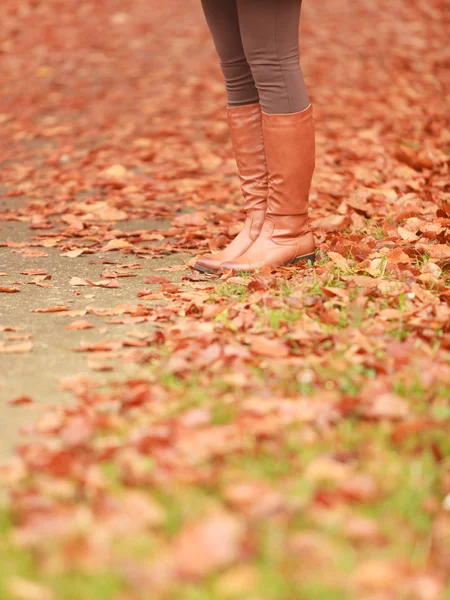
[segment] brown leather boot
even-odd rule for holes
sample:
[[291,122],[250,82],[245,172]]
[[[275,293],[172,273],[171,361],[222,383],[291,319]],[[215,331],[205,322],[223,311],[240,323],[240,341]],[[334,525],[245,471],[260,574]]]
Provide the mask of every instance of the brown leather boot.
[[306,109],[295,114],[279,114],[275,115],[262,113],[264,143],[269,177],[269,187],[266,217],[259,237],[249,250],[236,259],[222,262],[221,270],[232,270],[236,272],[252,272],[264,266],[279,267],[305,260],[315,262],[315,241],[309,225],[308,214],[309,192],[315,164],[315,138],[312,105]]
[[217,272],[222,262],[235,259],[245,252],[257,238],[263,225],[267,202],[268,184],[266,161],[263,139],[261,110],[260,103],[227,108],[229,130],[240,179],[246,213],[246,219],[243,228],[237,236],[226,248],[215,254],[207,254],[198,259],[193,268],[203,272]]

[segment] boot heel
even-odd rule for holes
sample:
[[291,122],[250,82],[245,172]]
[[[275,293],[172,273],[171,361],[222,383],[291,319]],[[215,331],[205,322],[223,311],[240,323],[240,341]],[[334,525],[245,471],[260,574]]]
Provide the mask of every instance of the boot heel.
[[282,266],[287,266],[301,261],[310,262],[314,264],[316,259],[316,255],[315,252],[309,254],[300,256],[293,259],[283,264],[285,265]]

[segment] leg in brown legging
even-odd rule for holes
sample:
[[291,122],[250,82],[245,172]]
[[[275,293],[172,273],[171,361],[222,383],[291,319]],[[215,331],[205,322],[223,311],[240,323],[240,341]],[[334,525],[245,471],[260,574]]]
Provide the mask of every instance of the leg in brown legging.
[[264,112],[271,114],[291,113],[298,112],[308,107],[309,100],[299,63],[299,25],[301,6],[301,0],[237,0],[240,27],[245,53],[253,74],[259,94],[261,106]]
[[241,37],[236,0],[202,0],[203,9],[208,26],[212,35],[214,44],[220,60],[220,64],[225,80],[228,104],[229,108],[259,102],[259,96],[251,70],[246,58]]
[[301,5],[301,0],[202,0],[203,8],[220,60],[225,79],[229,106],[236,106],[259,101],[264,112],[271,114],[285,114],[298,112],[308,107],[309,100],[299,63],[299,50],[298,35]]

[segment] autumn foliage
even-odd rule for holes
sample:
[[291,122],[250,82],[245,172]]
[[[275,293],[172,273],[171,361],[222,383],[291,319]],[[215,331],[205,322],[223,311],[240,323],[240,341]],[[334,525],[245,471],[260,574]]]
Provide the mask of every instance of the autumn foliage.
[[[0,479],[6,493],[0,556],[0,597],[15,600],[245,599],[250,600],[445,600],[450,598],[450,163],[448,4],[443,0],[342,0],[304,1],[301,34],[302,65],[314,106],[317,134],[317,164],[311,197],[311,220],[321,253],[316,266],[262,271],[251,277],[201,275],[191,268],[197,255],[223,246],[239,229],[240,192],[227,132],[223,83],[198,0],[98,0],[2,0],[0,7],[0,138],[2,195],[9,203],[0,213],[0,299],[17,300],[39,288],[31,314],[64,331],[70,350],[86,356],[85,373],[60,379],[60,390],[72,393],[72,402],[57,404],[26,428],[14,456],[0,465]],[[0,313],[0,355],[36,353],[34,340],[18,324],[4,322]],[[66,260],[64,301],[52,301],[54,286],[45,261],[53,254]],[[3,400],[24,410],[35,402],[30,392]],[[43,262],[15,272],[8,261],[14,256]],[[11,241],[8,232],[25,223],[29,234],[23,241]],[[80,264],[98,268],[95,279],[79,274]],[[123,292],[138,279],[140,288],[124,300]],[[133,365],[135,375],[124,377],[125,365]],[[98,302],[83,296],[96,289]],[[88,330],[97,336],[86,341],[81,335]]]

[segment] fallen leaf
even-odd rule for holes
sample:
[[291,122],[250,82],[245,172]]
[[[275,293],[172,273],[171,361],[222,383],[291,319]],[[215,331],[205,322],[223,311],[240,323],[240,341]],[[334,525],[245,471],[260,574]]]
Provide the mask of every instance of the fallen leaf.
[[21,405],[31,404],[33,401],[31,397],[26,395],[23,395],[9,401],[9,404],[14,406]]
[[328,256],[334,264],[335,264],[342,270],[346,272],[350,271],[350,266],[347,260],[340,254],[336,252],[328,251]]
[[376,258],[371,261],[369,266],[365,269],[365,273],[366,272],[373,277],[377,278],[381,276],[382,276],[383,273],[385,268],[385,263],[386,263],[385,259],[381,258]]
[[274,358],[278,358],[285,357],[289,355],[289,350],[283,341],[275,339],[264,338],[260,336],[252,337],[250,344],[250,348],[253,353],[258,355],[263,356]]
[[65,311],[69,309],[69,307],[65,306],[56,306],[52,307],[40,308],[34,309],[30,309],[29,313],[30,312],[43,313],[62,312]]
[[199,522],[186,526],[176,538],[174,543],[173,550],[178,573],[184,578],[195,579],[206,576],[216,570],[227,566],[238,560],[241,555],[241,544],[243,543],[244,527],[241,521],[237,517],[225,512],[219,512],[207,516]]
[[74,278],[73,276],[69,282],[69,285],[74,286],[87,286],[91,285],[90,282],[87,281],[81,278],[74,276]]
[[15,576],[8,579],[8,586],[9,592],[18,600],[54,600],[55,598],[54,594],[48,587],[36,582],[20,577]]
[[65,327],[65,329],[70,330],[82,330],[89,329],[95,327],[93,324],[86,320],[76,320],[71,323]]
[[128,241],[121,239],[115,238],[110,240],[107,244],[100,249],[103,252],[112,251],[121,249],[128,248],[132,245]]
[[407,403],[404,399],[393,393],[386,392],[379,395],[368,405],[361,408],[362,414],[367,418],[379,420],[392,420],[394,421],[404,419],[409,415],[409,408]]
[[67,256],[65,257],[75,258],[83,254],[84,253],[89,253],[91,249],[87,248],[79,248],[70,251],[64,252],[66,253],[61,254],[61,256]]
[[33,347],[32,342],[23,342],[18,344],[11,344],[6,346],[0,345],[0,353],[6,354],[17,353],[26,353],[31,351]]
[[415,233],[403,227],[398,227],[397,230],[401,238],[406,241],[411,242],[417,241],[420,238]]
[[366,592],[382,591],[386,591],[390,592],[394,589],[398,589],[402,579],[402,574],[400,568],[395,563],[380,559],[370,559],[360,564],[356,569],[351,578],[352,582],[358,590]]
[[406,264],[410,262],[411,262],[411,260],[409,256],[400,248],[396,248],[387,253],[387,258],[389,263],[394,264]]

